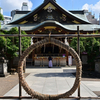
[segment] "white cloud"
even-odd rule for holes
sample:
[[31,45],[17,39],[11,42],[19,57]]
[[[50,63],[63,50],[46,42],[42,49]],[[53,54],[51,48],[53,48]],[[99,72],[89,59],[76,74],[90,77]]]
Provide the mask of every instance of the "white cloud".
[[20,10],[22,6],[23,1],[24,2],[27,2],[28,4],[28,10],[31,10],[33,4],[32,3],[30,0],[0,0],[0,5],[3,10],[3,11],[8,12],[13,11],[11,10],[19,9]]
[[98,2],[94,5],[93,6],[92,8],[94,12],[95,10],[96,13],[100,13],[100,1]]
[[88,10],[89,9],[89,5],[86,3],[87,4],[83,5],[82,9],[84,10]]
[[86,3],[86,4],[83,5],[82,9],[92,11],[94,13],[99,14],[100,12],[100,1],[98,2],[97,3],[93,5],[93,4],[90,5]]

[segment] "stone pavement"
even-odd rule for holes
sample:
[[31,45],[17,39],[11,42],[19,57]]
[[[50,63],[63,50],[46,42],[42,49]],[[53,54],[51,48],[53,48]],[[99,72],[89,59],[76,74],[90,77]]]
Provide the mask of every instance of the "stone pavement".
[[[65,67],[57,68],[59,67],[51,68],[46,68],[40,67],[42,68],[38,68],[34,67],[36,68],[28,68],[26,69],[26,73],[30,73],[26,78],[26,80],[30,87],[36,91],[37,91],[44,94],[58,94],[63,93],[69,90],[70,90],[74,83],[75,77],[72,73],[76,72],[76,71],[75,67]],[[99,97],[92,91],[100,91],[100,81],[81,81],[81,97]],[[17,96],[19,95],[18,91],[19,93],[18,83],[16,86],[3,96]],[[24,96],[28,96],[28,95],[23,89],[22,91],[22,95]],[[71,96],[77,97],[77,91]],[[75,99],[68,99],[71,100],[77,100]],[[88,99],[91,100],[97,100],[95,99]],[[67,100],[65,99],[59,99],[62,100]],[[33,99],[36,100],[38,99]]]

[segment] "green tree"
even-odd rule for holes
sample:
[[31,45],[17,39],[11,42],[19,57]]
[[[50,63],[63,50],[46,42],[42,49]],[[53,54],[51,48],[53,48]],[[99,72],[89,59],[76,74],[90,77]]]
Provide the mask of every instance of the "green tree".
[[[8,67],[8,71],[10,71],[10,68],[14,67],[13,66],[13,59],[14,57],[18,57],[18,53],[17,53],[19,49],[19,38],[17,37],[7,37],[6,41],[7,40],[6,48],[7,46],[7,51],[6,52],[7,58],[9,61]],[[31,42],[31,38],[29,37],[22,37],[21,40],[22,52],[28,47],[29,47]],[[18,28],[16,27],[14,28],[13,28],[8,31],[6,31],[6,34],[19,34]],[[22,32],[20,33],[25,35],[26,33],[24,31],[20,31]]]
[[88,54],[88,63],[93,70],[95,66],[95,60],[99,53],[99,50],[100,42],[98,41],[99,40],[93,37],[93,38],[88,37],[90,38],[86,38],[86,46],[85,46],[87,54]]
[[[85,43],[84,42],[86,38],[80,38],[80,51],[81,53],[85,51],[85,45],[84,47]],[[71,47],[77,51],[77,38],[75,37],[73,38],[72,39],[70,45]]]
[[[2,54],[4,51],[5,43],[6,39],[4,37],[0,37],[0,56],[4,55]],[[0,21],[2,21],[4,20],[4,18],[2,14],[0,12]],[[5,33],[1,32],[1,22],[0,23],[0,34],[4,34]],[[1,7],[0,9],[1,11]]]
[[[87,52],[88,58],[88,63],[93,69],[95,65],[94,66],[95,62],[94,62],[96,57],[97,57],[99,53],[100,39],[99,38],[89,37],[85,38],[81,37],[80,40],[80,51],[81,55],[83,52]],[[77,51],[77,38],[72,38],[70,46]]]
[[[6,41],[5,37],[0,37],[0,56],[4,56],[4,52],[6,51],[4,51],[6,46],[5,45]],[[1,34],[3,35],[5,33],[1,32],[0,33]]]
[[[0,13],[0,20],[3,21],[4,19],[3,15]],[[1,21],[0,23],[0,30],[1,28]],[[1,7],[0,9],[1,11]]]
[[2,20],[3,22],[4,18],[3,15],[0,13],[0,20]]

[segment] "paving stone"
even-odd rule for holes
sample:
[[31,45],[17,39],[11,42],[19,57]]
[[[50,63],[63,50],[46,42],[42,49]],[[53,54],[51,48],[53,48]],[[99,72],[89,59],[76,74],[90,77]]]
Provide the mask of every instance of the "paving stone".
[[[71,89],[71,88],[73,85],[75,81],[75,76],[71,73],[75,72],[75,68],[70,68],[72,67],[68,68],[63,67],[61,68],[54,68],[50,69],[46,68],[40,68],[26,69],[26,72],[30,73],[26,79],[26,80],[30,87],[36,91],[37,91],[44,94],[57,94],[64,93]],[[93,90],[97,90],[96,89],[100,91],[100,82],[92,82],[91,80],[91,84],[89,81],[82,81],[81,84],[81,96],[88,97],[97,97],[97,95],[93,93]],[[18,96],[18,85],[17,85],[6,94],[4,95],[7,96],[15,96],[16,93]],[[28,96],[28,95],[23,89],[23,96]],[[77,92],[78,94],[77,90],[72,96],[78,97],[77,96]],[[67,99],[58,99],[61,100],[69,100]],[[77,100],[75,99],[68,99],[71,100]],[[39,100],[37,99],[32,99],[35,100]],[[96,83],[96,87],[95,85]],[[23,100],[25,100],[24,98]],[[82,98],[81,100],[83,100]]]

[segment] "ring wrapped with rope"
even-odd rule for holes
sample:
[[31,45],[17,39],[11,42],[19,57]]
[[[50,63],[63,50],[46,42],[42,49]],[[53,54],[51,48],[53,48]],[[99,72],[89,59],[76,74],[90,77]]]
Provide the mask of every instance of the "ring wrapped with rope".
[[[19,77],[21,84],[26,92],[31,96],[33,97],[31,98],[36,98],[40,100],[56,100],[62,98],[66,98],[73,94],[79,86],[80,84],[81,79],[82,65],[80,58],[74,49],[70,47],[70,46],[63,43],[56,39],[50,37],[48,38],[47,38],[36,43],[32,45],[24,51],[24,52],[20,58],[18,66],[18,71]],[[52,95],[42,94],[31,89],[25,80],[24,76],[23,75],[23,67],[22,69],[24,59],[27,57],[30,52],[33,52],[31,51],[39,47],[40,46],[45,45],[43,44],[47,44],[49,43],[53,44],[59,46],[60,46],[67,51],[74,57],[76,64],[76,77],[73,87],[68,91],[62,94]]]

